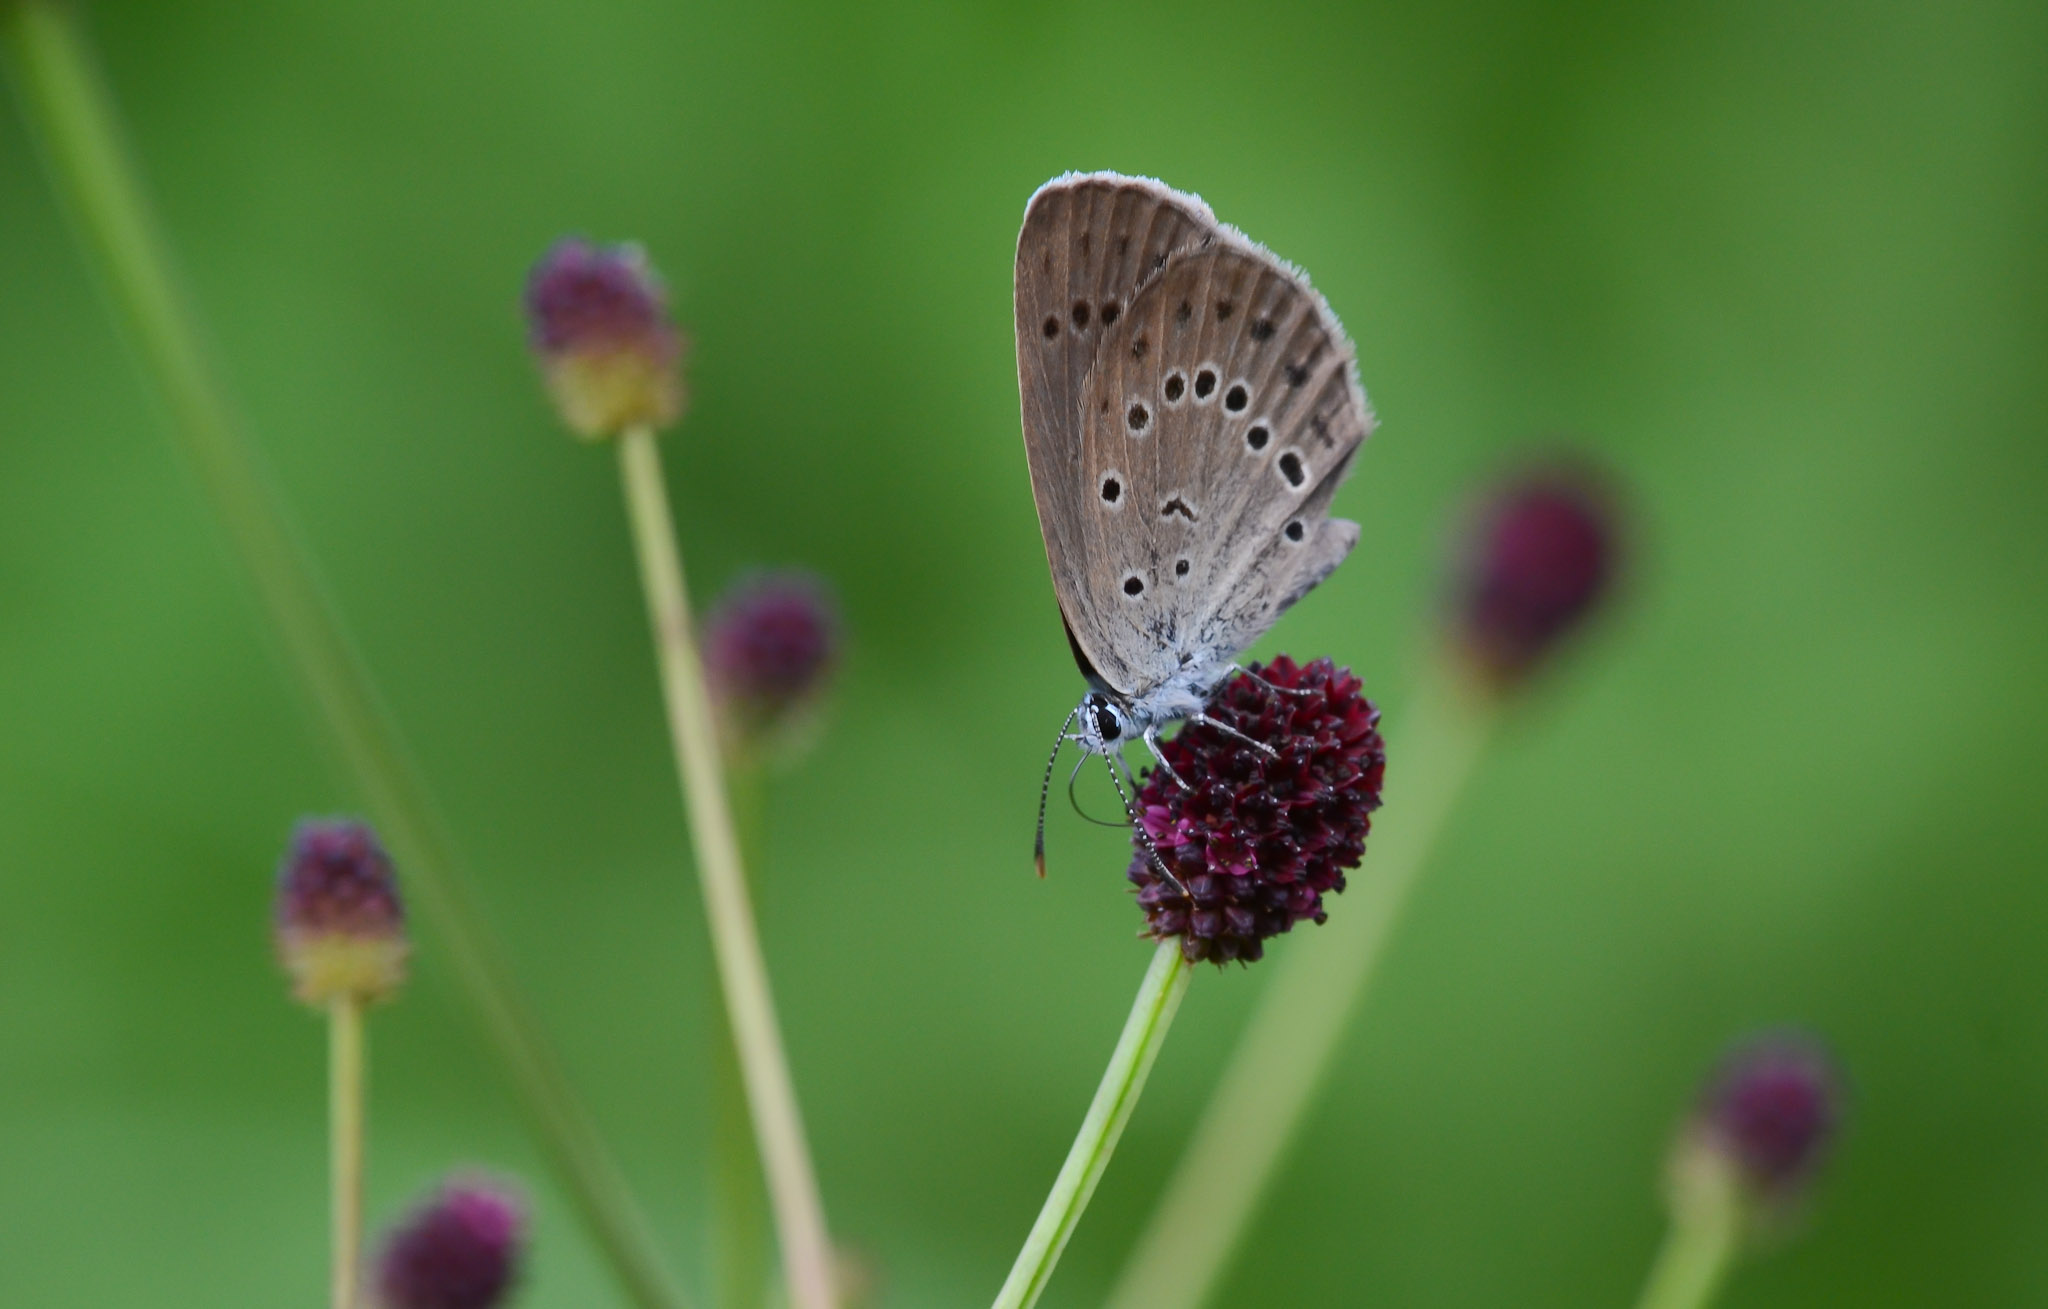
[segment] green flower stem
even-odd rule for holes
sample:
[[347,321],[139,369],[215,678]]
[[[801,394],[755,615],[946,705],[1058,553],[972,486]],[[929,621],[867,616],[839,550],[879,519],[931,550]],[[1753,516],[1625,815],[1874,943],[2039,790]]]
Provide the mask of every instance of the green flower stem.
[[364,1007],[361,998],[345,994],[332,1000],[329,1010],[329,1079],[331,1219],[331,1309],[356,1309],[361,1261],[364,1154],[365,1088]]
[[[709,1261],[717,1303],[727,1309],[761,1309],[769,1303],[768,1277],[770,1241],[766,1218],[767,1206],[743,1077],[739,1068],[730,1024],[720,1011],[706,1034],[713,1104],[711,1149],[715,1205]],[[760,868],[765,844],[765,778],[752,750],[728,748],[725,764],[744,868]]]
[[618,438],[621,471],[684,799],[695,849],[712,943],[776,1224],[790,1300],[795,1309],[831,1309],[836,1300],[834,1265],[821,1200],[780,1035],[723,777],[714,721],[692,630],[687,594],[654,432],[639,426]]
[[1192,975],[1192,967],[1183,958],[1177,938],[1159,942],[1119,1040],[1074,1143],[994,1305],[994,1309],[1029,1309],[1044,1291],[1059,1258],[1086,1207],[1131,1114]]
[[1740,1244],[1742,1213],[1733,1177],[1722,1169],[1718,1177],[1696,1179],[1692,1194],[1674,1208],[1673,1219],[1638,1303],[1640,1309],[1702,1309],[1711,1303],[1730,1268]]
[[730,1023],[721,1011],[708,1027],[707,1040],[717,1042],[709,1050],[713,1137],[711,1151],[715,1207],[710,1232],[712,1243],[707,1255],[715,1303],[728,1309],[761,1309],[769,1303],[769,1238],[762,1175],[744,1079],[738,1064]]
[[1195,1309],[1212,1292],[1310,1105],[1350,1024],[1419,871],[1483,750],[1493,712],[1440,682],[1420,689],[1405,723],[1396,724],[1391,801],[1376,827],[1369,855],[1323,927],[1296,932],[1284,945],[1269,982],[1177,1167],[1108,1300],[1111,1309]]
[[531,1126],[589,1230],[635,1302],[645,1309],[677,1309],[686,1302],[667,1276],[622,1177],[515,991],[500,947],[485,922],[423,782],[357,655],[205,360],[191,315],[181,300],[136,177],[118,142],[113,111],[70,7],[55,0],[0,0],[0,43],[27,119],[88,256],[171,413],[173,429],[252,583],[289,663],[313,705],[323,739],[356,784],[448,956],[468,1002],[511,1081]]

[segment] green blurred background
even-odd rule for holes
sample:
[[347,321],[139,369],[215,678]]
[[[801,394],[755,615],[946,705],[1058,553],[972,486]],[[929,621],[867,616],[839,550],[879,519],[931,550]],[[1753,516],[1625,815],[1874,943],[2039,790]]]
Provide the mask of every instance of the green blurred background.
[[[221,367],[486,887],[523,979],[679,1263],[702,1284],[711,973],[611,462],[559,435],[525,356],[517,294],[529,261],[561,232],[645,241],[695,336],[692,415],[668,447],[681,534],[700,600],[754,564],[817,566],[841,591],[852,643],[823,746],[777,784],[759,911],[831,1216],[903,1307],[984,1304],[1003,1275],[1078,1121],[1147,958],[1122,881],[1123,839],[1055,810],[1048,881],[1031,878],[1027,847],[1042,751],[1079,688],[1050,598],[1018,433],[1010,315],[1012,242],[1030,190],[1070,167],[1157,174],[1309,269],[1351,329],[1382,424],[1337,506],[1364,526],[1358,553],[1262,646],[1354,664],[1387,710],[1389,824],[1401,821],[1402,712],[1427,642],[1447,521],[1474,484],[1528,447],[1568,438],[1620,470],[1638,518],[1629,600],[1557,673],[1484,766],[1225,1296],[1238,1305],[1626,1304],[1659,1236],[1658,1161],[1678,1110],[1723,1043],[1755,1026],[1797,1021],[1831,1039],[1853,1080],[1852,1125],[1802,1241],[1738,1274],[1728,1304],[2048,1304],[2048,845],[2041,834],[2048,255],[2048,7],[2012,5],[1060,5],[980,11],[932,5],[99,4],[86,16]],[[295,816],[348,808],[218,536],[10,111],[0,117],[0,1303],[315,1304],[324,1266],[323,1034],[285,995],[265,937],[272,866]],[[541,1168],[427,934],[410,990],[375,1022],[371,1210],[381,1221],[456,1163],[530,1178],[539,1214],[529,1305],[611,1304],[613,1285]],[[1260,969],[1201,976],[1047,1304],[1085,1306],[1103,1294],[1264,979]]]

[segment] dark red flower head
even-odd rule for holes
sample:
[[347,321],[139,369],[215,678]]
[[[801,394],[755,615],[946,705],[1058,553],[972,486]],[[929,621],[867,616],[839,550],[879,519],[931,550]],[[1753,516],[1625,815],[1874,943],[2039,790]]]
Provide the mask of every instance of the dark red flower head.
[[571,430],[586,438],[608,437],[632,426],[663,427],[680,416],[683,400],[680,370],[683,339],[668,317],[665,291],[638,246],[598,247],[575,237],[558,241],[536,264],[529,276],[525,298],[531,342],[558,407]]
[[1140,840],[1129,870],[1151,937],[1178,937],[1188,960],[1249,961],[1262,957],[1264,941],[1303,920],[1325,921],[1323,895],[1343,890],[1346,872],[1362,859],[1371,815],[1379,806],[1385,758],[1376,707],[1362,695],[1360,681],[1325,658],[1301,666],[1284,656],[1229,678],[1213,698],[1207,714],[1278,753],[1272,757],[1213,726],[1191,722],[1162,746],[1163,757],[1185,787],[1159,768],[1146,775],[1137,798],[1143,831],[1187,894],[1168,881]]
[[1534,671],[1560,640],[1584,621],[1605,595],[1615,568],[1616,532],[1611,499],[1598,480],[1581,470],[1559,467],[1521,475],[1501,485],[1483,505],[1461,558],[1455,586],[1455,634],[1477,666],[1498,684],[1512,685]]
[[468,1181],[447,1183],[436,1196],[416,1210],[388,1235],[377,1269],[376,1287],[382,1309],[491,1309],[504,1303],[516,1276],[523,1251],[525,1221],[521,1205],[504,1188],[488,1182]]
[[775,731],[820,696],[838,658],[841,629],[828,585],[820,578],[807,572],[793,571],[759,575],[733,586],[707,619],[703,640],[707,676],[732,730],[749,737]]
[[1818,1043],[1801,1035],[1780,1033],[1754,1039],[1733,1050],[1709,1085],[1695,1114],[1693,1129],[1699,1146],[1716,1151],[1735,1166],[1745,1189],[1758,1199],[1775,1202],[1796,1196],[1816,1171],[1835,1132],[1840,1110],[1839,1082],[1831,1062]]
[[297,997],[318,1006],[344,996],[368,1000],[386,997],[402,979],[407,951],[403,913],[392,862],[369,825],[353,819],[303,820],[296,828],[279,872],[273,925],[281,959],[294,980]]

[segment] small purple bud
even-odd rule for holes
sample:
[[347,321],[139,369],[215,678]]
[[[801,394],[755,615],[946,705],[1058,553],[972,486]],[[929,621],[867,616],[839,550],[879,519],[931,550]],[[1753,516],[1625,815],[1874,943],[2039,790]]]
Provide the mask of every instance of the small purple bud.
[[684,406],[680,364],[685,342],[668,317],[665,290],[637,245],[602,248],[573,237],[558,241],[531,270],[525,294],[531,342],[554,400],[570,430],[587,439],[605,439],[633,426],[663,427],[677,420]]
[[[1376,709],[1350,672],[1323,658],[1300,666],[1284,655],[1228,679],[1206,709],[1210,717],[1277,752],[1270,756],[1212,725],[1190,722],[1160,749],[1182,786],[1161,768],[1145,775],[1136,800],[1143,831],[1152,849],[1134,835],[1134,856],[1128,872],[1152,938],[1178,937],[1189,961],[1248,962],[1262,958],[1264,941],[1307,919],[1320,924],[1326,917],[1323,896],[1344,890],[1346,871],[1359,865],[1380,795],[1386,759]],[[1172,871],[1186,893],[1162,876],[1160,861]]]
[[376,1271],[376,1288],[381,1309],[492,1309],[505,1303],[517,1275],[526,1238],[523,1208],[506,1188],[487,1181],[469,1180],[446,1183],[432,1199],[418,1208],[388,1235]]
[[290,847],[279,870],[273,927],[281,960],[293,980],[295,997],[317,1007],[344,996],[366,1001],[386,998],[401,982],[409,946],[404,930],[404,914],[391,861],[369,825],[356,820],[303,820],[294,830]]
[[1753,1039],[1730,1053],[1709,1085],[1695,1114],[1692,1130],[1700,1146],[1716,1151],[1734,1165],[1746,1191],[1759,1201],[1775,1204],[1797,1197],[1815,1174],[1835,1133],[1840,1110],[1839,1080],[1829,1059],[1817,1043],[1799,1034],[1779,1033]]
[[820,697],[839,656],[840,626],[828,585],[820,578],[807,572],[789,571],[755,576],[732,587],[706,619],[703,641],[707,677],[730,730],[745,741],[776,733],[795,720]]
[[1453,589],[1455,637],[1481,673],[1499,688],[1518,684],[1541,665],[1561,639],[1583,624],[1607,593],[1615,569],[1616,525],[1612,500],[1600,481],[1582,469],[1560,466],[1528,472],[1502,483],[1484,502],[1463,551]]

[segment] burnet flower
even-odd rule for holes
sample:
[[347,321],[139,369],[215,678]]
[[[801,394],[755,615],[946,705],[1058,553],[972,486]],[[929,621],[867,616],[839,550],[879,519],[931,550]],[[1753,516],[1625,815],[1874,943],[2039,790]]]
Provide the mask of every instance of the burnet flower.
[[1540,668],[1565,638],[1583,625],[1611,590],[1619,546],[1614,498],[1602,480],[1581,466],[1561,464],[1527,471],[1502,481],[1483,502],[1470,525],[1452,578],[1452,637],[1470,665],[1497,688],[1516,686]]
[[404,913],[391,860],[369,825],[349,819],[303,820],[295,829],[279,872],[274,913],[274,935],[281,961],[293,981],[295,998],[318,1008],[344,998],[367,1002],[387,998],[402,981],[409,945],[404,928]]
[[[1136,797],[1143,839],[1136,840],[1129,872],[1150,937],[1179,939],[1186,959],[1218,962],[1258,960],[1266,940],[1305,920],[1321,923],[1326,917],[1324,896],[1344,890],[1346,872],[1359,864],[1379,800],[1386,757],[1376,708],[1362,693],[1361,681],[1324,658],[1300,666],[1284,655],[1230,677],[1211,701],[1209,715],[1276,752],[1270,755],[1216,727],[1191,721],[1161,747],[1166,766],[1148,773]],[[1178,888],[1162,874],[1160,863],[1173,873]]]
[[450,1181],[397,1225],[386,1237],[375,1271],[374,1287],[380,1309],[492,1309],[506,1303],[516,1281],[526,1241],[524,1207],[508,1188],[487,1180],[471,1178]]
[[668,317],[665,290],[638,245],[600,247],[575,237],[558,241],[532,268],[525,292],[530,341],[551,394],[568,428],[585,439],[600,440],[634,427],[663,428],[680,417],[685,401],[680,366],[686,342]]
[[1816,1040],[1796,1032],[1773,1032],[1747,1040],[1730,1052],[1707,1084],[1675,1144],[1671,1172],[1674,1203],[1682,1207],[1716,1187],[1730,1188],[1750,1223],[1772,1221],[1800,1208],[1837,1134],[1841,1112],[1841,1081],[1830,1058]]
[[823,694],[839,659],[841,629],[836,606],[825,580],[805,571],[787,570],[743,578],[724,595],[705,620],[702,642],[705,673],[729,744],[742,747],[788,739],[805,722]]

